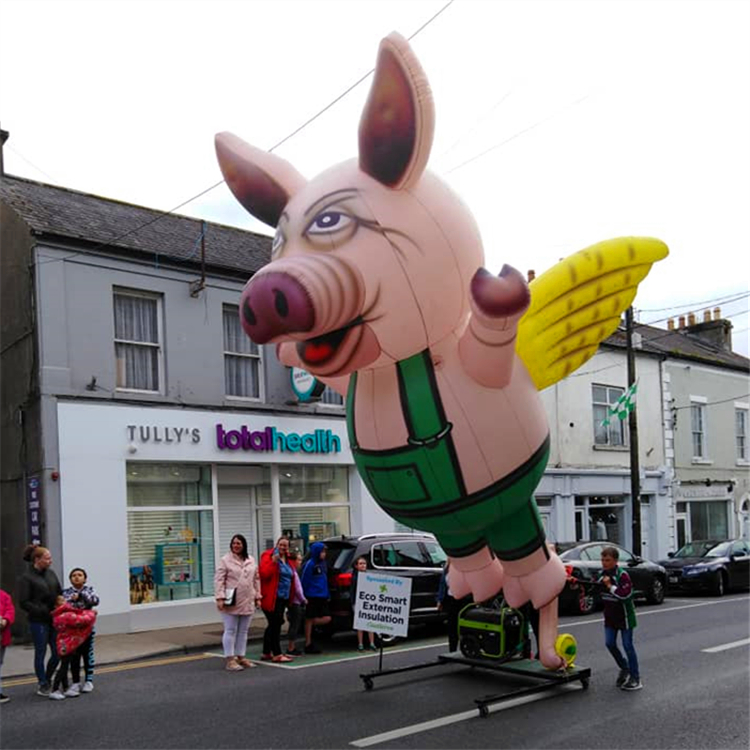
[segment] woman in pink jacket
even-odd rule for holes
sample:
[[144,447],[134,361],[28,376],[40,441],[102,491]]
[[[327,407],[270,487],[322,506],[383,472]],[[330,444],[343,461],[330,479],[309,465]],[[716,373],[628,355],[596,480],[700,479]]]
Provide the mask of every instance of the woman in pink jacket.
[[257,666],[245,657],[249,624],[256,607],[260,604],[261,598],[259,573],[255,559],[248,553],[247,541],[243,535],[235,533],[230,543],[230,552],[222,557],[215,573],[214,584],[217,607],[221,611],[224,624],[224,631],[222,640],[227,671],[239,671]]

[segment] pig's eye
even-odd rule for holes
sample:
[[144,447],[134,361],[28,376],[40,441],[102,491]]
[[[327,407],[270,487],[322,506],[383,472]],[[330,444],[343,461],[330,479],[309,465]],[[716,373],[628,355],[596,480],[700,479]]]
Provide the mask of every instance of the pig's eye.
[[333,210],[326,210],[316,215],[306,230],[309,235],[318,235],[336,232],[347,227],[354,221],[352,217],[339,211]]
[[276,255],[280,252],[284,245],[286,239],[283,232],[281,230],[277,230],[272,242],[271,252],[272,256]]

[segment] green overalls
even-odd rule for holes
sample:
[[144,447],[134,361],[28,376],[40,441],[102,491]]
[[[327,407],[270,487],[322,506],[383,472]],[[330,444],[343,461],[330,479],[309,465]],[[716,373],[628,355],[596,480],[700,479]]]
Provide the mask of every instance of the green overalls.
[[357,468],[371,495],[388,514],[402,524],[434,533],[446,553],[455,557],[467,556],[488,545],[504,560],[522,559],[544,545],[545,535],[533,493],[544,472],[549,452],[549,436],[528,460],[508,475],[482,490],[467,495],[460,464],[451,435],[452,424],[447,421],[440,396],[429,350],[424,351],[396,364],[402,411],[409,435],[406,446],[387,450],[365,450],[357,444],[354,413],[357,373],[352,373],[347,396],[347,426],[351,448]]

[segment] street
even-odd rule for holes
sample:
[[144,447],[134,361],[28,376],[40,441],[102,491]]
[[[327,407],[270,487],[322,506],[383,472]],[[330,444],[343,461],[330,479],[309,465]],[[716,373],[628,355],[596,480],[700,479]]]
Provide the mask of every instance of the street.
[[[6,688],[13,701],[2,707],[2,748],[337,748],[360,747],[419,748],[699,748],[748,748],[750,597],[745,593],[723,597],[669,597],[662,606],[639,606],[635,640],[645,689],[630,694],[615,688],[617,668],[604,647],[601,614],[561,618],[560,632],[571,632],[578,641],[578,665],[593,670],[588,691],[575,683],[494,707],[487,718],[479,718],[473,699],[527,685],[504,676],[453,664],[377,678],[372,691],[365,691],[359,674],[378,668],[378,654],[358,656],[353,638],[337,639],[322,657],[303,657],[289,666],[263,664],[240,673],[226,673],[219,655],[199,654],[103,668],[97,673],[94,693],[58,702],[38,698],[31,683]],[[445,650],[445,639],[428,633],[384,653],[384,669],[433,660]],[[259,656],[259,643],[249,648],[251,659]]]

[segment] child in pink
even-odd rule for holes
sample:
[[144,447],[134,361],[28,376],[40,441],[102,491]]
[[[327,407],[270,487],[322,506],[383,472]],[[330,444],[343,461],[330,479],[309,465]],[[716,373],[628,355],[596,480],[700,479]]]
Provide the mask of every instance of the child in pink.
[[77,650],[91,634],[96,620],[96,611],[92,609],[79,609],[59,596],[57,600],[57,607],[51,612],[56,636],[57,653],[61,658],[60,665],[54,679],[50,699],[61,700],[67,697],[75,697],[79,696],[79,691],[69,691],[67,675],[69,669],[73,670],[73,683],[78,683],[80,674],[75,674],[79,667]]

